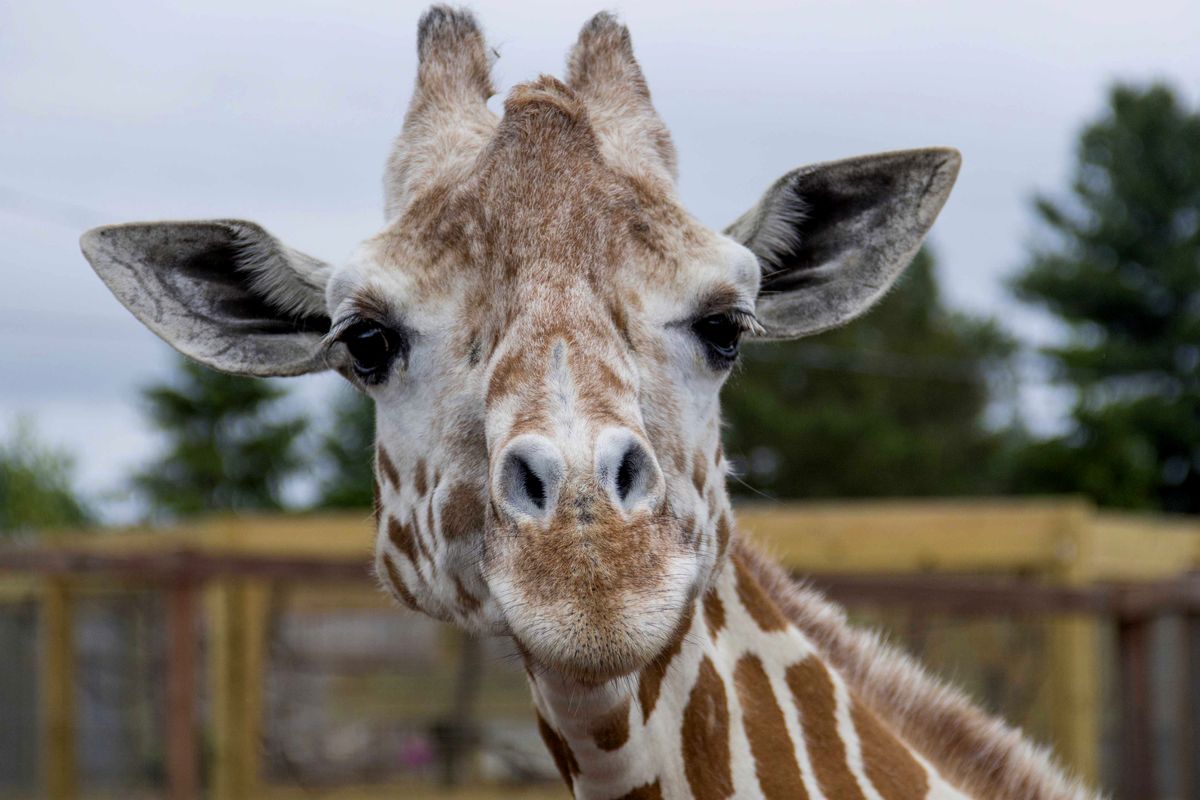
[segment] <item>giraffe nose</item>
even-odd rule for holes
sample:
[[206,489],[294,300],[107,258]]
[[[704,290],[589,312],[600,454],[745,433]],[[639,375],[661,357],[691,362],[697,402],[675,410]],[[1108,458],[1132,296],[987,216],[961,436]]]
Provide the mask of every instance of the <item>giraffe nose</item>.
[[500,459],[497,496],[501,499],[502,510],[516,519],[529,518],[544,520],[552,514],[565,476],[565,462],[559,449],[546,437],[528,434],[516,438],[505,447]]
[[614,503],[627,513],[639,508],[655,508],[663,496],[664,482],[658,464],[649,449],[633,431],[625,428],[608,428],[601,433],[596,442],[596,474],[600,483],[608,492]]

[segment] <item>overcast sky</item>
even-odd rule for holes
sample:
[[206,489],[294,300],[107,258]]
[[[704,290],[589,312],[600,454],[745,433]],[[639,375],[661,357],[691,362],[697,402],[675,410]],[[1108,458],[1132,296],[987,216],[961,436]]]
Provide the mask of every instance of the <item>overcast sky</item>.
[[[381,223],[380,170],[409,96],[415,69],[415,23],[424,5],[401,2],[65,2],[0,0],[0,433],[20,412],[34,415],[42,435],[77,452],[86,489],[96,494],[113,488],[156,444],[140,419],[136,389],[167,374],[170,352],[114,301],[78,253],[77,234],[95,224],[144,219],[231,216],[255,219],[293,246],[336,262]],[[682,198],[703,221],[717,228],[737,217],[778,174],[804,163],[887,149],[946,144],[962,149],[965,161],[959,182],[932,235],[948,297],[957,307],[997,316],[1027,339],[1050,335],[1047,321],[1015,304],[1002,288],[1034,231],[1028,200],[1034,189],[1055,190],[1066,182],[1073,139],[1083,121],[1097,112],[1112,80],[1170,79],[1194,104],[1200,75],[1200,2],[1193,0],[967,3],[956,0],[917,2],[641,2],[612,6],[629,25],[658,109],[672,129],[680,155]],[[565,53],[583,21],[602,6],[592,2],[516,3],[472,3],[500,57],[494,73],[501,92],[544,71],[561,74]],[[1059,411],[1045,391],[1026,394],[1026,411],[1038,426],[1053,426]],[[328,376],[295,380],[307,402],[317,404],[337,380]]]

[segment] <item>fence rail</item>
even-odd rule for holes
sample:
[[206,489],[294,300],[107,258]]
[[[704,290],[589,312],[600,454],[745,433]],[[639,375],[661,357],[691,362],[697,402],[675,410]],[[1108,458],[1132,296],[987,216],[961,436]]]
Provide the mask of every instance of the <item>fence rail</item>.
[[[1151,518],[1101,514],[1080,501],[1069,500],[1026,503],[962,502],[811,504],[740,510],[739,526],[776,555],[787,567],[847,606],[903,607],[918,613],[1026,617],[1046,626],[1054,745],[1072,767],[1094,781],[1099,772],[1102,655],[1098,635],[1105,625],[1116,632],[1121,720],[1122,797],[1155,798],[1155,754],[1152,746],[1150,625],[1166,615],[1182,616],[1188,676],[1178,705],[1182,719],[1177,768],[1184,797],[1200,797],[1200,770],[1194,757],[1200,708],[1200,525]],[[218,799],[259,796],[261,769],[257,745],[262,702],[268,587],[278,583],[369,583],[370,526],[360,514],[318,517],[255,517],[213,520],[163,533],[143,530],[50,538],[33,547],[0,550],[0,594],[40,591],[45,683],[41,693],[45,787],[53,799],[77,795],[73,733],[72,606],[79,594],[96,585],[127,584],[156,588],[166,598],[166,770],[171,798],[197,798],[200,790],[197,695],[198,624],[205,619],[211,642],[207,657],[213,700],[212,792]]]

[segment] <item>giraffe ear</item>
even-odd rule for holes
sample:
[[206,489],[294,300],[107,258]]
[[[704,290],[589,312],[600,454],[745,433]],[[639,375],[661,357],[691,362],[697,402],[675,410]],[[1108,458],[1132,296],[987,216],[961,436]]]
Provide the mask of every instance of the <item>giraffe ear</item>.
[[879,154],[800,168],[780,178],[756,205],[725,231],[757,255],[763,272],[756,313],[768,339],[798,338],[841,325],[860,315],[883,296],[911,260],[950,193],[962,160],[957,150],[937,148]]
[[254,223],[234,220],[213,221],[140,223],[100,227],[87,231],[81,238],[81,251],[118,300],[151,330],[182,353],[207,366],[229,373],[261,376],[294,375],[325,369],[319,343],[329,327],[323,291],[331,269],[320,261],[287,248]]

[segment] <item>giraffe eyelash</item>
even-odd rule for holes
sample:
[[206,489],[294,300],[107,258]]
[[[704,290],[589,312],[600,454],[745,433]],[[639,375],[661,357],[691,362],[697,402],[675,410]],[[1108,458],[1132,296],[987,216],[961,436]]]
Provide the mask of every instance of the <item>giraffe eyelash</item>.
[[758,320],[754,313],[743,309],[735,309],[727,312],[727,317],[740,328],[742,332],[751,335],[760,336],[766,334],[766,329]]

